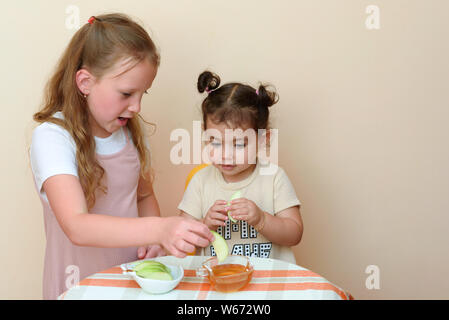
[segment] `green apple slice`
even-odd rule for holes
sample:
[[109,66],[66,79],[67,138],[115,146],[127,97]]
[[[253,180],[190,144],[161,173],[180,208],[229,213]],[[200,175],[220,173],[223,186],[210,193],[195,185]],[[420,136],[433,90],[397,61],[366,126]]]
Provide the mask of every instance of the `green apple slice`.
[[144,261],[143,261],[134,266],[133,270],[136,272],[137,272],[143,269],[144,268],[152,266],[157,266],[163,269],[163,271],[168,272],[170,272],[169,268],[167,267],[163,264],[157,261],[151,260],[146,260]]
[[140,269],[136,271],[135,270],[136,274],[143,272],[168,272],[163,267],[157,266],[147,266],[145,267]]
[[[228,203],[228,206],[232,205],[230,203],[230,202],[235,199],[241,198],[241,192],[240,190],[236,192],[235,192],[231,197]],[[233,218],[230,214],[230,211],[227,212],[229,213],[227,213],[230,220],[235,223],[237,222],[237,220]]]
[[169,273],[162,271],[155,271],[144,269],[136,273],[137,276],[148,279],[163,280],[173,280],[173,278],[170,273]]
[[212,231],[210,232],[214,235],[215,239],[212,243],[213,246],[219,262],[223,261],[228,255],[229,253],[229,249],[227,243],[223,237],[216,232]]

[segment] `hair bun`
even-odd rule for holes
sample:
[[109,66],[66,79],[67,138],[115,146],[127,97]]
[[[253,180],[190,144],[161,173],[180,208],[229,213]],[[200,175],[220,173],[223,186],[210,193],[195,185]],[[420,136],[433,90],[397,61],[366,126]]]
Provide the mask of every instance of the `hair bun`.
[[220,77],[217,75],[209,71],[205,71],[200,74],[198,78],[197,87],[199,92],[202,93],[205,91],[213,90],[219,87],[220,83]]
[[258,88],[257,90],[259,99],[258,103],[259,107],[270,107],[278,102],[279,98],[279,97],[275,89],[271,90],[267,90],[268,86],[264,85],[261,84]]

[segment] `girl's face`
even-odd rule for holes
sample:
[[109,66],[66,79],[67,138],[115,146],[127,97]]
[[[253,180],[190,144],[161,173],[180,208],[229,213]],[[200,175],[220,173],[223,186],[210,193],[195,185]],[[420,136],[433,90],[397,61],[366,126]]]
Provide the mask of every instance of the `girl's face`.
[[256,166],[257,152],[257,133],[254,129],[248,128],[232,128],[225,123],[221,123],[217,124],[211,121],[208,116],[206,126],[206,135],[208,143],[207,147],[209,150],[209,157],[213,165],[220,171],[227,182],[238,182],[250,176]]
[[151,86],[157,72],[157,67],[152,64],[147,58],[137,63],[128,59],[122,59],[115,64],[113,68],[98,80],[94,76],[89,86],[87,99],[89,111],[89,118],[92,132],[95,136],[104,138],[109,136],[121,127],[125,126],[130,119],[140,112],[142,96]]

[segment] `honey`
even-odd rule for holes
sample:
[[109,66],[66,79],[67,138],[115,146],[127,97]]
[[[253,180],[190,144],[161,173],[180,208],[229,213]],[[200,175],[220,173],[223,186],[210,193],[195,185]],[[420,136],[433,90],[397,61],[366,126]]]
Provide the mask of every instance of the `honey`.
[[252,267],[245,266],[241,264],[222,264],[220,265],[216,265],[212,267],[212,273],[208,276],[210,283],[214,286],[217,291],[224,292],[234,292],[239,290],[246,286],[251,279],[253,271]]

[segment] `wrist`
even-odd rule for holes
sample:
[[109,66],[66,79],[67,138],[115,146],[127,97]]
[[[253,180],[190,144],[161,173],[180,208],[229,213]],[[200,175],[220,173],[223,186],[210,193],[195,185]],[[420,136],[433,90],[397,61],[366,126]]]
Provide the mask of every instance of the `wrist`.
[[255,228],[257,232],[261,232],[263,229],[265,225],[265,221],[266,217],[265,216],[266,214],[263,210],[260,218],[258,222],[254,227]]
[[160,232],[166,229],[164,225],[166,221],[167,218],[163,219],[164,218],[153,216],[155,217],[143,217],[146,221],[146,237],[148,237],[147,242],[149,244],[161,244],[161,240],[163,235],[164,234]]

